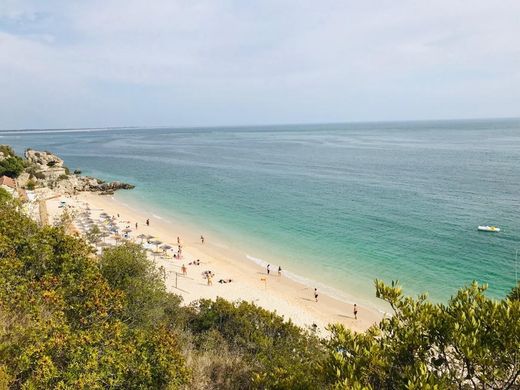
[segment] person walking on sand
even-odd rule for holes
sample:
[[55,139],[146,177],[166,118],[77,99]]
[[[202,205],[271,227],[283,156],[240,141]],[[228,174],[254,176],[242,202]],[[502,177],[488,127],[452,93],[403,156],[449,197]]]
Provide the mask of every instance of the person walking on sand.
[[185,277],[187,274],[187,269],[184,263],[181,268],[182,273]]
[[357,317],[358,309],[356,304],[355,303],[353,309],[354,317],[357,321]]
[[200,236],[201,242],[203,245],[204,243],[204,236],[202,235]]
[[177,237],[177,242],[179,246],[180,244],[180,237]]
[[138,224],[136,221],[135,226],[136,231],[138,228]]
[[150,225],[150,221],[148,218],[146,221],[146,225],[149,226]]
[[268,264],[266,269],[267,271],[267,275],[270,275],[270,264]]
[[212,277],[209,273],[207,277],[207,284],[208,286],[212,286]]
[[280,265],[278,268],[278,276],[281,276],[282,269]]
[[317,288],[314,289],[314,294],[315,302],[318,302],[318,295]]

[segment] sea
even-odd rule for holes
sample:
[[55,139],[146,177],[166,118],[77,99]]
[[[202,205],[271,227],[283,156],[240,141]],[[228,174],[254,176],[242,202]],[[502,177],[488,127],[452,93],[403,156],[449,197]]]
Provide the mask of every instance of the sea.
[[[376,303],[374,280],[380,279],[388,283],[398,280],[406,294],[415,295],[426,292],[433,301],[447,301],[458,289],[475,281],[488,284],[488,296],[501,299],[516,284],[516,256],[520,246],[520,119],[495,120],[471,120],[323,124],[242,127],[59,129],[0,131],[0,143],[12,145],[19,154],[28,148],[52,151],[62,157],[69,168],[107,180],[119,180],[136,185],[135,190],[119,192],[116,196],[129,205],[141,205],[154,217],[177,220],[225,246],[240,250],[244,261],[281,266],[288,275],[341,297],[347,292],[365,302]],[[498,233],[478,232],[477,225],[496,225],[502,230]]]

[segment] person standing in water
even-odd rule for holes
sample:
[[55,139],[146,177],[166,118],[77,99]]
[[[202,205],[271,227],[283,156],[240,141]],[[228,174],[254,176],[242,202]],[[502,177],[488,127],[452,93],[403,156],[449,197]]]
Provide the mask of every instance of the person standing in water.
[[354,317],[357,321],[357,317],[358,309],[356,304],[355,303],[353,309]]
[[318,302],[318,295],[317,288],[314,289],[314,294],[315,302]]
[[146,221],[146,225],[149,226],[150,225],[150,221],[148,218]]
[[278,276],[281,276],[282,269],[280,265],[278,268]]
[[270,275],[270,264],[268,264],[266,269],[267,271],[267,275]]
[[136,231],[138,228],[138,224],[136,221],[135,226]]
[[204,243],[204,236],[202,235],[200,236],[201,242],[203,245]]

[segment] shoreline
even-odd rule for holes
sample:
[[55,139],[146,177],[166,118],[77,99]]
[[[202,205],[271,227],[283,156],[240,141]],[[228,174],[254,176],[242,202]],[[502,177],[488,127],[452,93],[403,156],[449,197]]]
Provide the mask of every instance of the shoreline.
[[[352,303],[346,302],[328,294],[324,285],[317,283],[319,297],[316,303],[314,299],[314,289],[309,285],[312,281],[303,278],[288,270],[282,270],[282,276],[277,275],[278,265],[271,262],[271,271],[268,277],[265,268],[233,245],[224,245],[207,237],[203,245],[200,241],[200,233],[193,232],[194,226],[187,227],[177,221],[166,218],[138,209],[139,205],[129,205],[116,197],[83,192],[72,198],[60,197],[72,202],[85,202],[93,209],[113,215],[120,215],[120,219],[127,221],[132,228],[138,222],[138,229],[132,233],[134,237],[140,234],[152,235],[164,242],[176,247],[176,238],[181,237],[184,255],[182,260],[156,260],[158,266],[164,267],[166,274],[166,285],[168,290],[182,296],[184,304],[188,305],[192,302],[204,298],[214,299],[219,296],[230,301],[242,300],[254,303],[268,310],[273,311],[300,326],[310,328],[315,323],[321,333],[329,323],[341,323],[351,330],[364,331],[371,325],[378,322],[384,315],[382,311],[356,300],[354,296],[348,296],[352,302],[358,302],[358,319],[354,320]],[[209,269],[216,274],[210,287],[200,273]],[[48,202],[50,215],[57,215],[60,198]],[[183,263],[187,268],[187,277],[182,276],[181,269]],[[200,259],[201,266],[188,265],[196,259]],[[232,279],[232,283],[217,283],[221,279]],[[150,226],[145,225],[146,218],[150,218]],[[297,279],[308,280],[307,284]]]
[[[314,270],[307,264],[299,264],[305,269],[299,269],[299,272],[293,272],[297,265],[288,266],[284,260],[284,254],[265,250],[263,246],[256,243],[248,242],[244,245],[243,236],[236,235],[234,231],[223,230],[216,226],[204,227],[201,221],[194,222],[187,214],[179,214],[178,210],[164,209],[158,206],[146,204],[146,200],[142,198],[132,197],[131,193],[118,192],[113,195],[104,197],[123,206],[140,215],[144,218],[157,219],[183,231],[191,232],[196,236],[202,232],[213,237],[212,243],[216,244],[219,248],[227,249],[232,248],[235,254],[242,260],[246,260],[263,269],[269,264],[277,267],[281,264],[285,276],[296,283],[318,288],[322,292],[335,299],[351,305],[355,303],[376,312],[383,316],[391,311],[389,305],[375,297],[375,288],[372,281],[366,291],[353,293],[349,290],[335,284],[331,281],[323,281],[323,278],[314,278]],[[166,212],[166,216],[156,215]]]

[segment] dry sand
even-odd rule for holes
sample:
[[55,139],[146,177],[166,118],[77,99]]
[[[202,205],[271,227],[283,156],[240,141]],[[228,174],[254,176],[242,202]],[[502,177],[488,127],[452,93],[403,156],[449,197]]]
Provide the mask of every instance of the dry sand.
[[[110,215],[120,215],[120,220],[128,221],[134,232],[130,233],[135,237],[140,234],[152,235],[164,242],[176,247],[179,236],[183,247],[183,260],[156,258],[157,265],[166,268],[166,285],[169,290],[182,296],[186,305],[198,299],[221,297],[231,301],[243,300],[254,303],[266,309],[273,311],[301,326],[308,327],[316,324],[320,333],[324,332],[326,325],[330,323],[341,323],[352,330],[363,331],[382,318],[383,314],[374,308],[361,306],[358,309],[358,320],[354,319],[352,305],[319,292],[318,303],[314,299],[314,289],[283,276],[277,276],[277,267],[272,266],[269,277],[265,269],[247,259],[243,254],[213,242],[207,236],[204,245],[200,240],[200,232],[196,233],[171,221],[156,218],[128,207],[113,197],[101,196],[91,193],[83,193],[73,198],[62,197],[46,201],[51,222],[63,209],[58,207],[62,199],[77,207],[86,201],[95,214],[105,212]],[[203,278],[202,271],[211,270],[215,275],[212,286],[207,286],[207,280]],[[221,284],[217,282],[221,279],[232,279],[231,283]],[[181,268],[184,263],[187,268],[187,276],[182,275]],[[200,266],[188,264],[196,259],[200,259]],[[150,217],[150,226],[146,226],[145,221]],[[135,230],[136,221],[139,229]],[[350,300],[355,302],[355,296]]]

